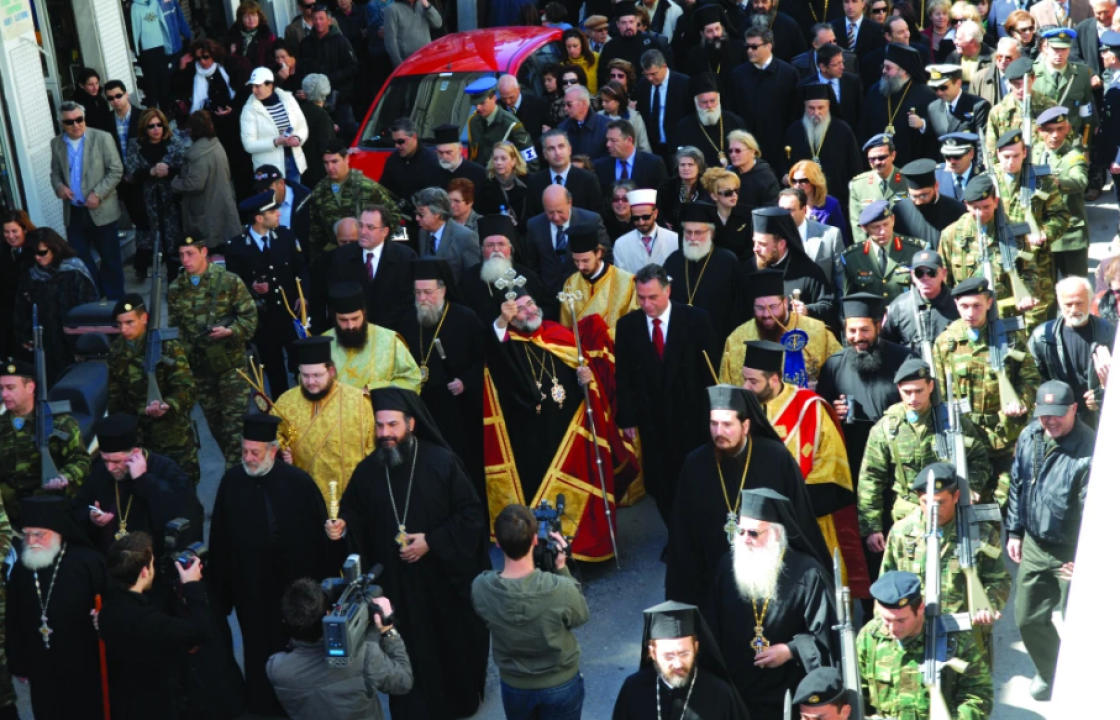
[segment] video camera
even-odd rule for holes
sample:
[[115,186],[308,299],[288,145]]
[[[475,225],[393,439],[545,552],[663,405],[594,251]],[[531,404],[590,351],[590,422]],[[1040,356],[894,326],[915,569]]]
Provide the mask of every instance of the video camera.
[[203,560],[208,553],[208,547],[202,540],[191,543],[185,543],[185,536],[191,527],[190,522],[187,518],[179,517],[171,520],[165,525],[163,545],[165,557],[170,560],[168,567],[173,562],[178,564],[185,569],[196,559]]
[[565,497],[561,492],[556,495],[555,507],[551,506],[547,499],[543,499],[538,507],[532,510],[538,524],[538,544],[533,548],[534,564],[538,569],[549,572],[557,572],[556,560],[561,551],[560,544],[549,534],[554,531],[563,535],[561,522],[565,509]]
[[321,582],[321,587],[331,606],[322,621],[324,649],[328,664],[339,667],[349,665],[364,640],[368,628],[370,609],[381,616],[381,625],[386,626],[393,624],[393,615],[384,616],[380,608],[370,601],[383,595],[382,588],[374,582],[383,570],[382,565],[375,565],[368,574],[362,575],[360,555],[350,554],[343,565],[341,578],[327,578]]

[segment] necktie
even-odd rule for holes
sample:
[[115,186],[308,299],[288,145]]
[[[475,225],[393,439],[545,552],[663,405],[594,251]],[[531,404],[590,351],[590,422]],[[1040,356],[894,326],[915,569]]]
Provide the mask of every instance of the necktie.
[[652,342],[659,359],[663,359],[665,342],[663,333],[661,327],[662,322],[660,318],[653,318],[653,325]]
[[885,198],[889,197],[890,193],[890,188],[886,179],[881,179],[881,192],[884,197]]
[[628,161],[624,160],[619,161],[621,167],[619,177],[620,180],[629,180]]
[[367,271],[368,276],[370,280],[374,279],[374,275],[375,271],[373,263],[374,256],[374,252],[366,252],[366,259],[365,263]]
[[439,244],[437,235],[432,235],[430,243],[430,254],[433,255],[438,251]]
[[856,23],[849,21],[847,31],[847,37],[848,49],[854,51],[856,39]]
[[830,82],[836,102],[841,103],[840,88],[838,79],[833,78]]
[[653,86],[652,90],[651,111],[651,116],[657,128],[659,142],[664,143],[665,138],[661,120],[661,86]]
[[960,195],[963,195],[965,184],[963,175],[955,175],[955,183]]
[[561,254],[567,251],[568,243],[565,229],[559,226],[556,230],[555,250],[557,254]]
[[881,245],[878,249],[877,255],[880,271],[885,272],[887,264],[887,260],[886,251]]
[[651,236],[642,236],[641,239],[647,253],[647,255],[651,255],[652,253],[653,240]]
[[563,185],[563,179],[562,175],[558,174],[557,173],[554,177],[554,184],[561,185]]

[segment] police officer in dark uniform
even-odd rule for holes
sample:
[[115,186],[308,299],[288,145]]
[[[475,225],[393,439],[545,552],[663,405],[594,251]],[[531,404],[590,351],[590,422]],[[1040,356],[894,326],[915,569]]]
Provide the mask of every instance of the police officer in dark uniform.
[[288,388],[288,366],[284,361],[284,347],[298,336],[289,307],[298,315],[301,293],[296,280],[305,288],[310,288],[306,262],[300,243],[289,229],[279,226],[279,210],[273,191],[269,190],[250,197],[241,203],[240,208],[248,222],[244,234],[229,243],[226,255],[226,269],[238,275],[250,291],[258,310],[259,320],[254,340],[260,360],[264,366],[271,396],[275,399]]

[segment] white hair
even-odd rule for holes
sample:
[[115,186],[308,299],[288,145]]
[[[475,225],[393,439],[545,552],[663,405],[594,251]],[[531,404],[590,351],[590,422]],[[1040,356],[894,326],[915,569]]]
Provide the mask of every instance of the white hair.
[[959,24],[956,30],[956,39],[963,41],[972,41],[980,39],[984,33],[979,24],[972,20],[965,20]]
[[1058,281],[1055,287],[1055,296],[1060,297],[1063,293],[1070,294],[1079,291],[1083,292],[1091,298],[1093,294],[1093,289],[1092,285],[1087,278],[1076,276],[1070,276]]

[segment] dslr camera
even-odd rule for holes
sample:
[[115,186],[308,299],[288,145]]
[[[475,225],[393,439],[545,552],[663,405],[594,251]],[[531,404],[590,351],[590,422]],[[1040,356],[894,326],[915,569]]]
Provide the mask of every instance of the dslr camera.
[[376,565],[365,576],[361,572],[361,562],[359,554],[350,554],[343,565],[341,578],[333,577],[322,580],[321,587],[328,600],[330,607],[322,622],[325,657],[329,665],[338,667],[349,666],[365,638],[369,624],[371,611],[381,615],[381,623],[385,626],[393,624],[393,615],[383,616],[379,607],[370,602],[375,598],[383,596],[382,588],[374,582],[383,570],[382,565]]
[[[202,541],[188,543],[186,537],[191,528],[190,522],[187,518],[179,517],[168,522],[165,527],[163,544],[167,567],[171,567],[171,563],[177,563],[184,568],[188,567],[195,559],[204,560],[208,552],[208,546]],[[178,582],[176,573],[170,573]]]
[[[538,507],[532,510],[538,524],[538,541],[533,550],[534,564],[538,569],[548,572],[557,572],[556,558],[562,551],[556,540],[549,533],[554,532],[563,535],[561,522],[565,509],[565,496],[561,493],[557,493],[554,507],[547,499],[543,499]],[[566,538],[570,545],[571,538]]]

